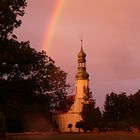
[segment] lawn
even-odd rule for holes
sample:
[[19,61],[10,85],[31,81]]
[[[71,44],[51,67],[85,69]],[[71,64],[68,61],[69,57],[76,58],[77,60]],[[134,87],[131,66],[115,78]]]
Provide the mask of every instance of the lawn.
[[6,140],[140,140],[140,133],[136,133],[136,134],[129,132],[106,132],[104,133],[96,133],[80,134],[68,134],[52,135],[45,135],[47,134],[39,135],[24,135],[26,136],[21,135],[15,136],[17,135],[13,136],[11,136]]

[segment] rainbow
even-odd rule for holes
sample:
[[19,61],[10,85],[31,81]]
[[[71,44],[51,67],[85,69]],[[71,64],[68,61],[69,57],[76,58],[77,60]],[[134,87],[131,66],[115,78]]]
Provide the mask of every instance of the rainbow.
[[48,25],[46,31],[45,29],[45,34],[42,45],[42,49],[45,51],[48,51],[48,49],[51,45],[52,40],[56,25],[60,14],[63,6],[64,4],[64,0],[56,0],[56,2],[54,6],[50,21]]

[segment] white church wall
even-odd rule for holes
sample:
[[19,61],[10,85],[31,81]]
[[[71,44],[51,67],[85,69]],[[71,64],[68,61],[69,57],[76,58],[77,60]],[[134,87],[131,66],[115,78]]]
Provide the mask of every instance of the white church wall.
[[78,128],[76,128],[76,122],[80,121],[81,119],[82,121],[81,116],[79,113],[74,113],[76,114],[72,113],[65,113],[63,114],[59,114],[54,116],[54,120],[56,120],[58,124],[59,128],[60,131],[63,132],[69,132],[70,130],[68,127],[68,124],[72,124],[72,128],[70,129],[74,132],[78,132]]

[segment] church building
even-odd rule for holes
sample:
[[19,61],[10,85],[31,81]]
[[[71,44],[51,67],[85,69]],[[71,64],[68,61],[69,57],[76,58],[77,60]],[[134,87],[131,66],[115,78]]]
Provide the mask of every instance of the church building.
[[78,132],[78,128],[76,128],[76,122],[78,122],[82,120],[80,113],[82,111],[82,107],[87,90],[88,92],[89,79],[89,75],[86,70],[86,55],[84,51],[83,52],[82,41],[81,39],[81,48],[79,53],[78,54],[78,65],[77,72],[75,76],[75,85],[74,98],[74,102],[69,111],[65,113],[59,113],[54,115],[54,119],[57,123],[61,132],[69,132],[68,124],[72,124],[71,132]]

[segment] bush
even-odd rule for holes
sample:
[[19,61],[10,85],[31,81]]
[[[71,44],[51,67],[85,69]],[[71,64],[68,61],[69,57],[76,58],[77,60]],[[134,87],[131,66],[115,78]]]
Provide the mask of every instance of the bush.
[[130,130],[131,125],[127,122],[125,121],[122,121],[118,122],[111,122],[106,125],[106,126],[108,129],[109,130]]

